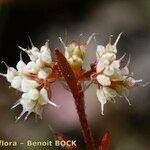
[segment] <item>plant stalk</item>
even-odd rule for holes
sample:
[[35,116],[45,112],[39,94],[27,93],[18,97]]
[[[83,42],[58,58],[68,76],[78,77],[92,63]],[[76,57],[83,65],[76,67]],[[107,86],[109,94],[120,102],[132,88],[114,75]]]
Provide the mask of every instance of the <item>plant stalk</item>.
[[82,92],[78,93],[80,94],[74,96],[75,102],[76,107],[79,118],[79,119],[82,129],[85,141],[87,145],[87,150],[93,150],[95,149],[94,146],[93,138],[91,133],[89,127],[85,111],[84,97],[84,93]]

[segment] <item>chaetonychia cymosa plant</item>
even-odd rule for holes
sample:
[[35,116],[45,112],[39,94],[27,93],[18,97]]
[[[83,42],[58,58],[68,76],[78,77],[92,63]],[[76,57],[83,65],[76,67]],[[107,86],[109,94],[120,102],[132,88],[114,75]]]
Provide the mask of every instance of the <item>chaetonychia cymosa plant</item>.
[[[56,60],[52,62],[51,52],[49,46],[49,41],[46,41],[45,45],[39,49],[35,47],[30,38],[31,49],[25,49],[20,46],[18,47],[22,50],[20,54],[20,59],[15,68],[14,67],[10,67],[3,61],[7,68],[7,74],[1,73],[0,75],[5,76],[11,87],[23,93],[22,94],[21,98],[14,104],[12,108],[14,108],[19,105],[22,105],[22,111],[17,118],[17,122],[25,113],[25,121],[32,112],[42,118],[42,113],[45,105],[49,104],[57,108],[61,107],[60,106],[51,101],[52,94],[51,91],[51,84],[57,80],[61,81],[63,87],[71,92],[74,98],[75,104],[81,125],[86,144],[87,144],[87,150],[94,150],[95,148],[93,138],[89,128],[87,119],[86,117],[84,101],[84,92],[91,84],[95,84],[97,88],[96,94],[98,99],[101,104],[101,114],[104,115],[104,105],[109,101],[115,101],[117,97],[124,97],[131,106],[128,97],[130,88],[137,86],[139,86],[142,80],[135,80],[132,76],[128,69],[130,57],[126,65],[125,64],[122,68],[121,63],[125,56],[125,53],[121,58],[117,59],[117,44],[121,35],[120,33],[113,45],[110,40],[107,46],[97,45],[96,56],[96,61],[92,64],[90,64],[90,68],[87,72],[83,67],[83,63],[88,46],[90,42],[96,36],[93,33],[89,38],[85,44],[81,44],[80,41],[73,41],[70,43],[65,43],[60,36],[59,38],[65,49],[65,55],[60,50],[56,49],[55,54]],[[97,150],[107,150],[110,142],[110,133],[106,131],[106,133],[100,142]],[[30,59],[29,63],[25,63],[22,58],[22,51],[26,53]],[[61,134],[55,134],[56,138],[61,140],[66,139],[65,135]],[[77,150],[79,148],[69,148],[71,149]],[[90,82],[86,85],[85,81]],[[63,149],[70,150],[67,147]]]

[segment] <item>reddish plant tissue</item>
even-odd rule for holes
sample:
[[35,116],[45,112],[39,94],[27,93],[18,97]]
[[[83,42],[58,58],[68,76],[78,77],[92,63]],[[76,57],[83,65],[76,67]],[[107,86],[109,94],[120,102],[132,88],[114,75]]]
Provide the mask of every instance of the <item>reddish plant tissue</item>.
[[97,150],[108,150],[110,142],[110,133],[108,130],[100,141],[99,149]]
[[83,132],[84,137],[87,145],[87,149],[90,150],[94,150],[94,145],[93,138],[90,131],[88,124],[88,123],[85,112],[84,101],[84,94],[82,90],[81,86],[77,81],[75,77],[75,75],[69,64],[63,54],[58,50],[55,51],[56,58],[58,65],[58,66],[64,77],[72,93],[75,100],[75,103],[77,111],[81,125]]

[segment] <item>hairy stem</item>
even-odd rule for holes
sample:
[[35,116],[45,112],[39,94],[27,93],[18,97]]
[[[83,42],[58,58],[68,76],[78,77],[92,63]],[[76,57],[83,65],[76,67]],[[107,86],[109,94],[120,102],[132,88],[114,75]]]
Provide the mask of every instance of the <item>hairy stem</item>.
[[71,67],[70,66],[70,65],[62,53],[57,49],[56,48],[55,52],[57,63],[60,70],[68,85],[72,93],[75,100],[75,103],[76,107],[80,122],[83,132],[84,138],[86,142],[87,146],[87,150],[94,150],[94,145],[93,138],[90,131],[88,124],[88,123],[85,112],[84,99],[84,94],[82,89],[81,84],[79,84]]
[[80,122],[83,132],[84,137],[87,145],[87,150],[94,150],[94,145],[93,138],[92,136],[89,128],[87,119],[85,111],[84,100],[84,94],[82,91],[79,95],[75,96],[74,95],[75,103],[76,107]]

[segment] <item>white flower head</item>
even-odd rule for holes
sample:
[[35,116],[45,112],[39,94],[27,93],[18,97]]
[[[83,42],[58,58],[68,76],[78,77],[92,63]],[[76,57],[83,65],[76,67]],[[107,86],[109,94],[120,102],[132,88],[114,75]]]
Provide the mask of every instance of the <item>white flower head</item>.
[[23,94],[21,98],[12,108],[12,109],[19,105],[22,105],[23,109],[21,113],[17,119],[17,121],[26,113],[27,113],[25,119],[25,121],[32,112],[40,116],[41,120],[42,119],[42,115],[43,109],[45,105],[50,104],[58,108],[59,108],[59,106],[49,100],[48,97],[47,90],[43,88],[39,91],[36,89],[32,89],[28,92]]
[[86,43],[87,44],[80,44],[80,42],[78,42],[74,41],[69,44],[65,44],[62,39],[63,38],[59,37],[60,42],[62,43],[65,49],[65,56],[68,61],[70,64],[72,68],[78,68],[82,67],[83,61],[84,60],[87,47],[91,41],[92,39],[95,35],[95,33],[93,33],[88,39]]
[[116,96],[123,97],[126,99],[129,104],[130,105],[131,105],[129,99],[128,100],[129,93],[129,89],[138,85],[143,80],[136,80],[132,77],[130,75],[129,68],[128,68],[130,61],[130,56],[127,64],[123,67],[121,67],[121,62],[124,57],[125,57],[125,53],[120,59],[116,60],[117,49],[116,46],[121,35],[120,33],[117,39],[113,45],[109,42],[106,47],[99,45],[98,44],[96,55],[97,59],[96,72],[96,79],[94,78],[97,82],[94,83],[98,84],[97,95],[99,102],[100,100],[101,106],[101,111],[103,115],[104,105],[107,101],[114,100],[114,99]]

